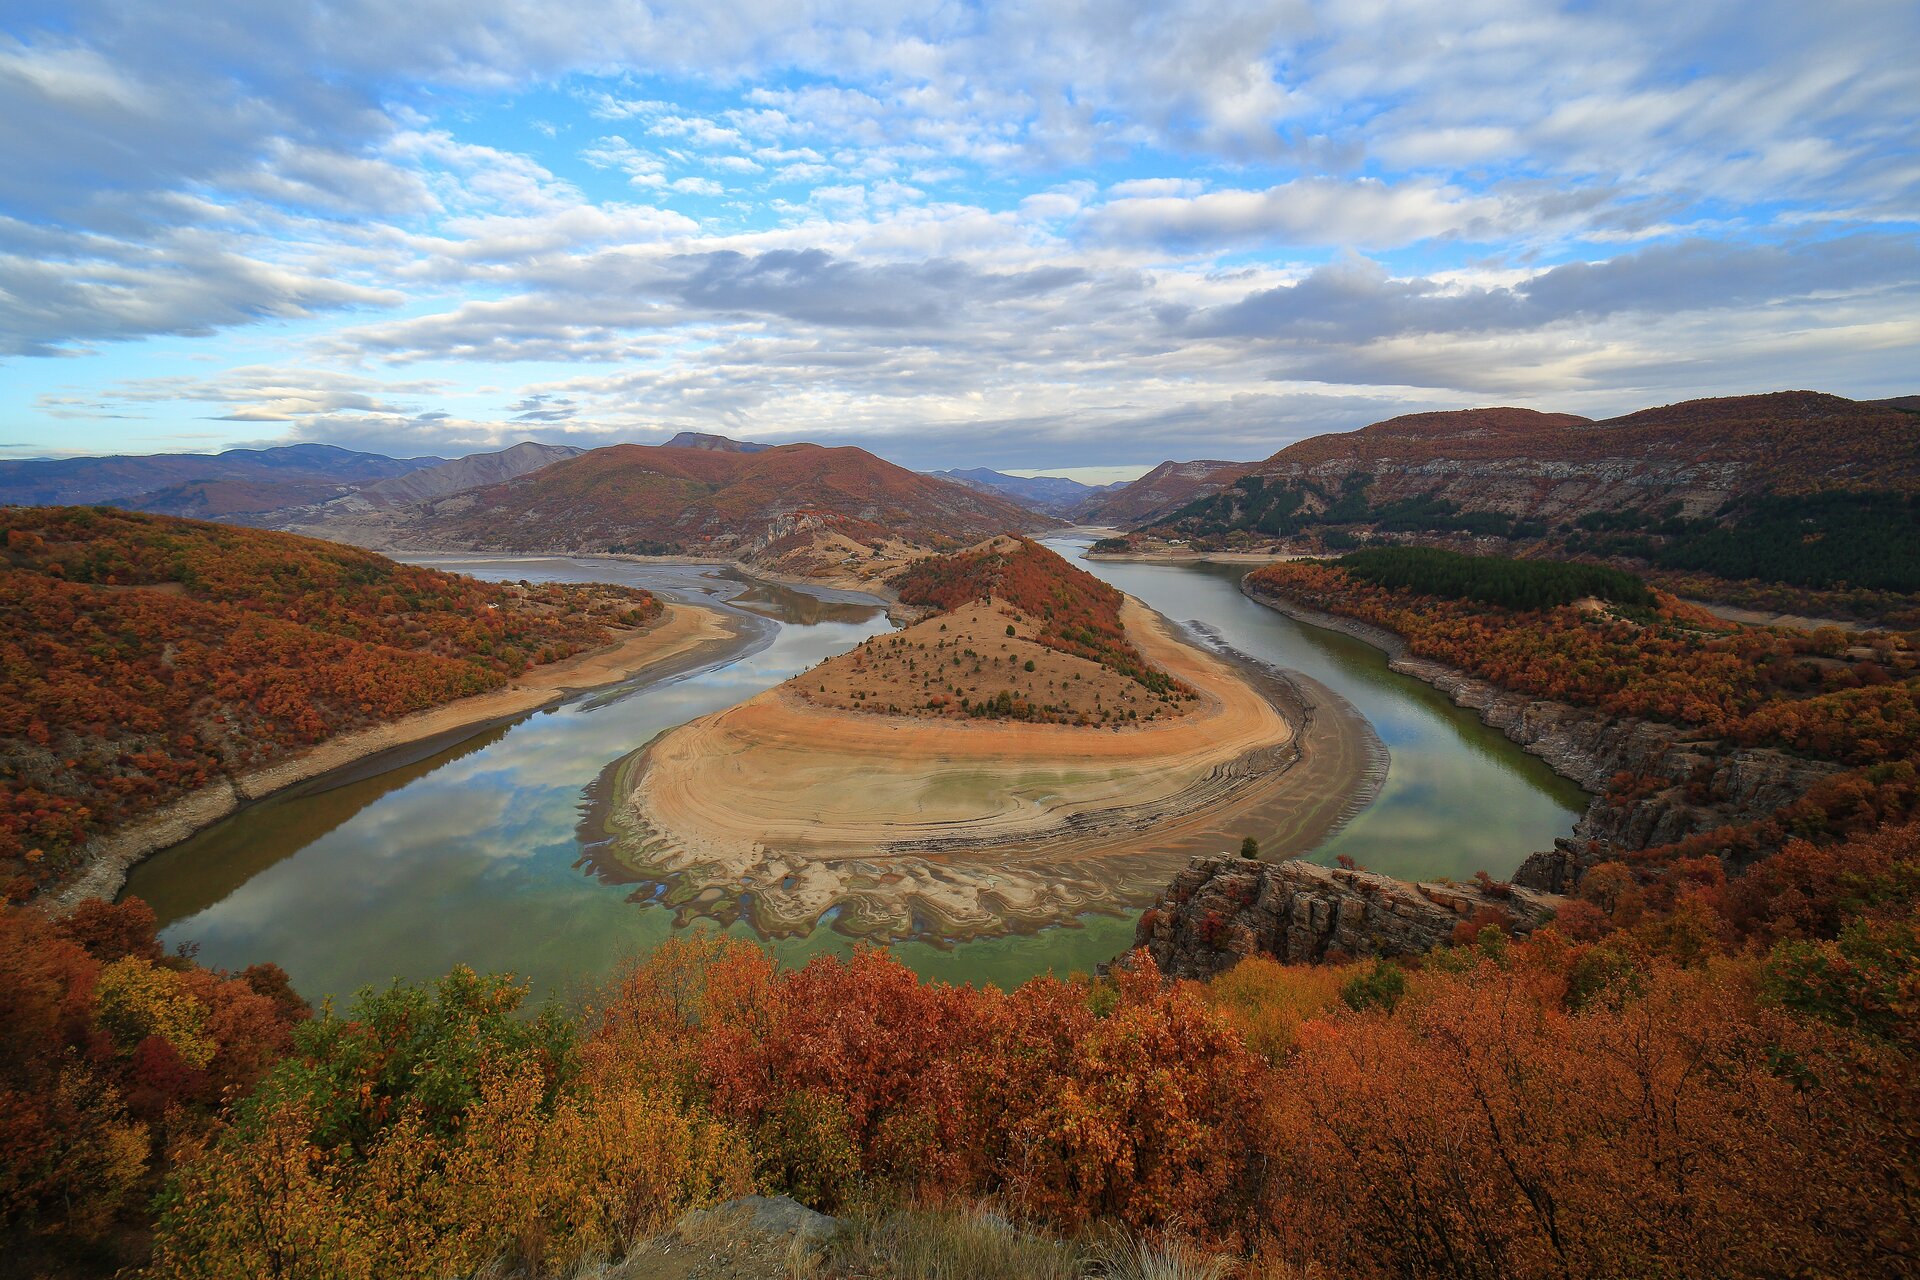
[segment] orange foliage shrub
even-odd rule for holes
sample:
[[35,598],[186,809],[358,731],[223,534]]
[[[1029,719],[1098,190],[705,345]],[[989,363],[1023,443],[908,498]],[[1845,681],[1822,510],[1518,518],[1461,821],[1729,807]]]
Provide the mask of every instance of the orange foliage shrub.
[[152,1181],[165,1146],[204,1131],[224,1103],[252,1088],[285,1050],[293,1022],[305,1013],[237,978],[161,955],[151,911],[135,899],[117,907],[95,902],[70,920],[57,923],[18,909],[0,908],[0,1253],[10,1236],[90,1240],[104,1235]]
[[789,973],[776,973],[763,952],[737,944],[671,942],[627,978],[597,1038],[654,1061],[665,1074],[698,1083],[717,1115],[737,1121],[751,1136],[764,1183],[831,1206],[860,1186],[884,1186],[909,1195],[1002,1195],[1031,1215],[1065,1225],[1106,1217],[1138,1227],[1181,1221],[1195,1231],[1229,1233],[1245,1198],[1254,1063],[1230,1027],[1189,988],[1164,989],[1149,962],[1109,987],[1039,978],[1010,993],[922,982],[883,953],[862,951],[846,962],[823,958]]
[[1505,968],[1490,961],[1463,975],[1433,976],[1396,1016],[1349,1016],[1313,1026],[1298,1053],[1263,1091],[1276,1162],[1263,1213],[1273,1235],[1269,1253],[1353,1276],[1607,1277],[1656,1271],[1675,1275],[1890,1274],[1914,1246],[1914,1192],[1901,1171],[1912,1141],[1894,1138],[1902,1121],[1866,1105],[1840,1069],[1848,1053],[1831,1034],[1762,1005],[1750,970],[1725,964],[1684,970],[1663,959],[1645,962],[1634,998],[1571,1009],[1566,1002],[1568,954],[1535,943]]
[[1255,953],[1208,982],[1201,990],[1208,1004],[1231,1022],[1250,1051],[1269,1062],[1280,1061],[1295,1048],[1301,1026],[1310,1020],[1329,1013],[1340,1004],[1341,988],[1365,967],[1360,965],[1287,966],[1268,956]]

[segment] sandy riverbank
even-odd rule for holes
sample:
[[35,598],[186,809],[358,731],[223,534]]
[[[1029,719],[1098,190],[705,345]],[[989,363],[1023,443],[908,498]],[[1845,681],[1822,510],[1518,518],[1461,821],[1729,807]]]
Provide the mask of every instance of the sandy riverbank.
[[663,600],[667,612],[651,625],[621,636],[615,643],[531,670],[509,686],[439,706],[380,725],[341,734],[270,765],[215,782],[88,843],[81,873],[45,900],[46,909],[61,914],[89,897],[111,899],[119,892],[132,865],[233,814],[245,804],[385,752],[430,740],[445,746],[497,723],[558,703],[578,693],[646,674],[661,679],[709,662],[739,638],[740,633],[718,610]]
[[802,935],[823,922],[856,935],[952,940],[1066,923],[1086,911],[1142,904],[1195,852],[1217,852],[1254,833],[1274,853],[1309,847],[1343,819],[1379,764],[1363,720],[1332,695],[1252,672],[1179,636],[1168,622],[1129,598],[1121,613],[1129,636],[1153,664],[1199,692],[1199,705],[1174,719],[1120,729],[999,721],[961,721],[841,710],[810,704],[787,685],[665,734],[614,772],[606,828],[611,841],[594,856],[611,877],[650,885],[685,914],[747,919],[765,935]]

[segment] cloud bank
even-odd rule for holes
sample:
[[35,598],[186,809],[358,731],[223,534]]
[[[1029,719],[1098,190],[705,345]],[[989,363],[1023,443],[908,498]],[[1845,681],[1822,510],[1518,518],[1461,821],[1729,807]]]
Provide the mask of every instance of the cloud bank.
[[325,439],[412,455],[495,447],[526,436],[588,445],[690,429],[867,444],[915,465],[1143,463],[1169,456],[1259,456],[1299,436],[1410,409],[1505,401],[1598,414],[1697,395],[1808,385],[1859,395],[1909,393],[1920,342],[1920,10],[1872,1],[1543,4],[1513,0],[1084,4],[575,3],[184,0],[174,7],[28,0],[0,33],[0,363],[11,455],[169,447],[169,439]]

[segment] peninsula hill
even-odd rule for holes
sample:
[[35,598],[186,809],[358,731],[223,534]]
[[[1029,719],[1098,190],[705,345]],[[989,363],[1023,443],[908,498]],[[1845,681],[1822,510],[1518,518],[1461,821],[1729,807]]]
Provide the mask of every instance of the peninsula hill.
[[940,611],[740,704],[670,731],[620,765],[613,778],[604,867],[611,876],[655,884],[683,913],[747,919],[764,935],[803,935],[824,921],[856,936],[955,938],[1037,929],[1094,910],[1144,902],[1186,854],[1232,846],[1247,832],[1297,831],[1302,841],[1322,835],[1363,779],[1361,749],[1304,750],[1300,691],[1254,675],[1186,641],[1161,617],[1029,540],[1001,538],[920,564],[899,580],[902,598]]
[[827,661],[790,686],[795,696],[815,706],[898,715],[995,719],[1088,726],[1116,726],[1180,715],[1197,699],[1193,691],[1146,660],[1126,633],[1124,595],[1028,539],[1000,536],[957,554],[921,561],[895,580],[902,603],[938,610],[935,617]]

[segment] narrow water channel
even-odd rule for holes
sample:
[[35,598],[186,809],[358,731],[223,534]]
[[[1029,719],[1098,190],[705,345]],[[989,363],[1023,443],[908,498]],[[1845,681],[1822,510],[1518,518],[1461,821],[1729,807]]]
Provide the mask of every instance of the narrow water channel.
[[[232,968],[270,959],[287,969],[299,990],[318,1000],[401,978],[433,979],[458,963],[526,977],[538,996],[582,997],[671,933],[672,913],[586,871],[576,833],[590,786],[606,766],[663,730],[749,697],[889,626],[875,602],[849,593],[747,582],[710,567],[544,556],[536,559],[436,558],[428,563],[493,580],[614,580],[729,609],[745,633],[739,650],[698,671],[606,689],[451,743],[372,761],[262,801],[135,868],[126,891],[153,904],[169,944],[193,942],[203,963]],[[1578,791],[1425,686],[1387,671],[1380,654],[1346,637],[1299,625],[1242,597],[1236,569],[1080,562],[1178,622],[1204,621],[1243,653],[1309,674],[1348,698],[1374,725],[1393,757],[1381,796],[1313,856],[1327,861],[1343,852],[1371,868],[1405,876],[1502,872],[1569,829],[1583,801]],[[924,976],[1011,985],[1040,972],[1087,969],[1126,948],[1133,919],[1092,915],[1075,927],[938,948],[921,942],[897,946],[894,953]],[[786,963],[851,944],[823,928],[806,939],[774,944]],[[1072,556],[1085,544],[1056,544]]]
[[1306,674],[1344,697],[1369,721],[1392,757],[1380,796],[1309,857],[1328,864],[1343,854],[1368,869],[1403,878],[1469,877],[1482,868],[1497,876],[1512,872],[1527,853],[1549,848],[1554,838],[1567,835],[1588,801],[1584,792],[1428,685],[1391,671],[1382,652],[1350,636],[1298,623],[1246,597],[1239,588],[1245,565],[1179,565],[1077,560],[1087,542],[1062,539],[1049,544],[1098,576],[1148,604],[1175,622],[1202,622],[1241,654]]

